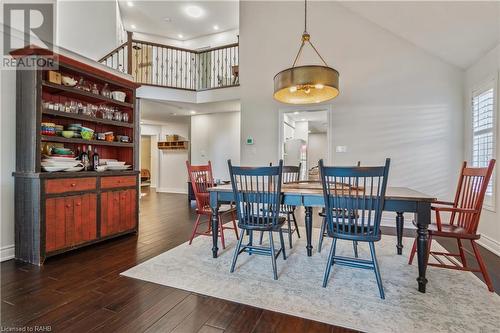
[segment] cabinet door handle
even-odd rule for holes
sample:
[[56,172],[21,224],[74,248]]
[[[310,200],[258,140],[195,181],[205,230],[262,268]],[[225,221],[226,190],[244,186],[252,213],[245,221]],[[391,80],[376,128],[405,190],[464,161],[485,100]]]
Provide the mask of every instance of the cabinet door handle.
[[76,206],[81,206],[81,204],[82,203],[78,202],[77,201]]
[[71,204],[67,204],[66,207],[69,208],[71,207]]
[[76,183],[71,183],[71,187],[75,187],[76,185]]

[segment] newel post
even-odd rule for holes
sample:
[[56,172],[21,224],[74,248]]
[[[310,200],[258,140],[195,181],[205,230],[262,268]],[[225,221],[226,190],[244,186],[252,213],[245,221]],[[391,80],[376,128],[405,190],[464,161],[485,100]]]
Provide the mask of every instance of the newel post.
[[127,72],[128,74],[132,74],[132,37],[133,33],[131,31],[127,31]]

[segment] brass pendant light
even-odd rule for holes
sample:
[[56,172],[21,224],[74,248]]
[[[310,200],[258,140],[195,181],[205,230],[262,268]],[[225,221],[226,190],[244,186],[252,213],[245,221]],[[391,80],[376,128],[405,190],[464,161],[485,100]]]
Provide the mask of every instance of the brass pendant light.
[[[307,0],[304,1],[305,11],[304,31],[302,35],[302,42],[294,61],[292,67],[284,70],[275,75],[274,80],[274,93],[273,97],[278,101],[289,104],[307,104],[318,103],[333,99],[339,94],[339,75],[338,71],[328,66],[323,58],[311,42],[309,33],[307,31]],[[295,66],[302,52],[305,42],[309,44],[321,60],[325,66],[317,65]]]

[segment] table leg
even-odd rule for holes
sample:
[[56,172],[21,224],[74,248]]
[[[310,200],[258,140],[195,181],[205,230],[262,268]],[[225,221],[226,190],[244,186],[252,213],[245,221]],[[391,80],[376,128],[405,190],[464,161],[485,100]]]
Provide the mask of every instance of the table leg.
[[403,212],[397,212],[396,219],[397,240],[397,246],[396,244],[397,249],[397,253],[398,255],[402,255],[403,246],[402,243],[403,233],[404,219]]
[[306,247],[308,256],[312,256],[312,223],[312,207],[305,207],[305,221],[306,237],[307,243]]
[[428,251],[427,253],[429,235],[428,230],[428,226],[430,223],[431,210],[431,206],[429,202],[419,202],[417,208],[417,245],[418,267],[418,271],[419,275],[417,279],[418,285],[418,290],[425,294],[427,281],[426,276],[426,272],[428,260]]
[[219,211],[219,207],[217,203],[216,205],[212,206],[212,214],[211,218],[212,228],[212,237],[213,245],[212,250],[213,258],[217,258],[218,252],[218,231],[219,225],[218,227],[219,221],[219,217],[218,219]]

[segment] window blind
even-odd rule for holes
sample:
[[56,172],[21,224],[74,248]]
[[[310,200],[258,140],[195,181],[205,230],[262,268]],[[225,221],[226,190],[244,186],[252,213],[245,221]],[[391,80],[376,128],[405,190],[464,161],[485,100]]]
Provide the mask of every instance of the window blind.
[[[486,167],[488,163],[494,156],[494,151],[495,137],[494,133],[495,129],[494,122],[494,87],[489,87],[478,91],[474,91],[472,98],[472,114],[473,118],[472,125],[473,129],[472,152],[472,164],[476,167]],[[493,181],[494,177],[492,177],[487,189],[486,195],[491,197],[493,194]]]

